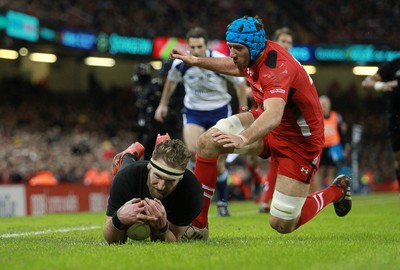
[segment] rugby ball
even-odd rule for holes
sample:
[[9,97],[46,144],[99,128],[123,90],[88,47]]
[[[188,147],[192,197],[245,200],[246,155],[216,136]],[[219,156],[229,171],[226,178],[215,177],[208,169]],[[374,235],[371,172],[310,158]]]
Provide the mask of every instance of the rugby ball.
[[150,227],[148,224],[144,224],[136,222],[127,229],[126,233],[129,238],[133,240],[144,240],[150,236]]

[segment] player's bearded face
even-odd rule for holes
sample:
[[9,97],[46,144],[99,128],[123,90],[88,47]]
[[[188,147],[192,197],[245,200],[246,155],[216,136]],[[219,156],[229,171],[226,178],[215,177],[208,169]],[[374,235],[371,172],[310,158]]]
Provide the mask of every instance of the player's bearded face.
[[250,56],[248,48],[242,44],[226,42],[230,51],[230,55],[229,55],[237,67],[241,69],[249,67],[250,60]]
[[179,180],[175,180],[167,179],[166,178],[159,175],[154,169],[150,169],[147,182],[150,194],[153,198],[156,198],[161,200],[163,199],[171,193],[176,187],[179,182]]

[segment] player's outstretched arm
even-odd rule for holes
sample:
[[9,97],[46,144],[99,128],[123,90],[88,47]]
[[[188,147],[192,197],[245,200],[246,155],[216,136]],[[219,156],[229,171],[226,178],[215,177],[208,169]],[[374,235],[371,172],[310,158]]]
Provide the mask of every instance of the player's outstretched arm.
[[379,92],[382,92],[393,91],[393,88],[397,87],[398,83],[398,81],[396,80],[385,82],[383,82],[381,76],[377,73],[371,76],[368,76],[363,80],[362,85],[365,88],[374,89]]
[[187,64],[192,66],[196,66],[202,68],[214,71],[214,72],[234,76],[244,76],[243,72],[239,69],[237,67],[234,63],[230,57],[215,58],[213,57],[197,57],[192,55],[181,49],[177,48],[173,48],[170,53],[169,56],[170,59],[179,59],[183,61]]
[[112,217],[108,216],[106,218],[106,222],[103,229],[103,235],[108,244],[122,244],[126,242],[127,238],[126,231],[124,230],[118,230],[113,226],[112,221]]

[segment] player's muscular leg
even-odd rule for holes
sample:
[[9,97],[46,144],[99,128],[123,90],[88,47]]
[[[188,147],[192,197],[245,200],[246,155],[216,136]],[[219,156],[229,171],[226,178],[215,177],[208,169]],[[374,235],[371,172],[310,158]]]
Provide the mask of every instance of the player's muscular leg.
[[278,174],[276,184],[275,191],[272,203],[270,221],[270,226],[280,233],[289,233],[295,230],[297,224],[300,217],[302,207],[309,190],[310,185],[300,181]]
[[226,160],[227,155],[220,155],[218,161],[217,166],[218,174],[221,174],[225,172],[226,170],[225,162]]
[[214,128],[210,128],[209,130],[202,134],[199,138],[197,145],[197,153],[201,156],[207,158],[216,157],[220,155],[220,154],[229,153],[233,151],[233,149],[231,149],[223,148],[222,146],[215,142],[212,136],[213,133],[218,131],[218,129]]
[[318,170],[315,174],[313,179],[312,182],[311,192],[313,192],[321,190],[323,186],[323,180],[327,173],[327,166],[321,165],[320,166]]
[[183,131],[183,138],[185,143],[188,148],[189,151],[194,155],[196,152],[196,148],[198,139],[203,132],[204,134],[205,129],[202,127],[198,125],[192,124],[188,124],[184,126]]

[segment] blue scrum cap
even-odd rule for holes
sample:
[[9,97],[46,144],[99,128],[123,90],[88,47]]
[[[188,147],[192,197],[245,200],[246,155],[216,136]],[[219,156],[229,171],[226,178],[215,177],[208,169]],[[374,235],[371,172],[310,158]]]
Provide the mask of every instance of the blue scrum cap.
[[260,22],[257,18],[249,17],[245,16],[245,17],[238,19],[234,21],[228,26],[226,34],[226,41],[232,43],[238,43],[244,45],[249,49],[250,57],[250,63],[256,59],[256,58],[266,46],[266,37],[262,22]]

